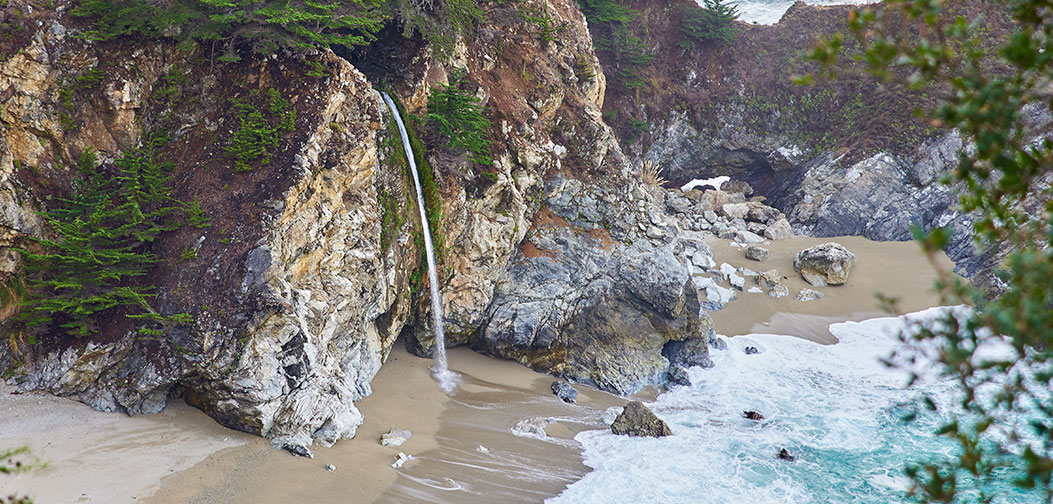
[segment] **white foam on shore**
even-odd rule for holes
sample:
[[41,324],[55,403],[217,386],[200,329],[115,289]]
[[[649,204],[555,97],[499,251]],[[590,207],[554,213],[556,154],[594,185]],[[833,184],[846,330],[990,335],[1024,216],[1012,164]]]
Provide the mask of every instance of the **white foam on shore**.
[[[773,24],[779,21],[795,0],[733,0],[728,4],[738,8],[740,15],[739,20],[749,23],[764,24]],[[834,5],[858,5],[870,3],[875,3],[881,0],[806,0],[806,4],[823,6]]]
[[[584,447],[584,463],[594,470],[547,503],[560,504],[665,502],[670,503],[840,503],[879,504],[902,501],[906,482],[901,471],[906,462],[924,457],[948,455],[954,447],[930,434],[941,419],[934,415],[906,425],[901,421],[906,406],[923,393],[948,402],[956,390],[952,382],[934,375],[906,390],[907,373],[889,368],[880,362],[902,344],[897,335],[911,321],[934,321],[948,310],[940,307],[911,315],[832,324],[829,329],[841,342],[834,345],[821,345],[794,337],[756,334],[728,339],[728,350],[712,352],[715,368],[689,370],[693,386],[677,388],[658,397],[649,407],[669,424],[674,436],[656,439],[615,436],[606,430],[585,431],[575,437]],[[798,457],[793,463],[775,457],[782,447]],[[752,422],[742,415],[747,410],[761,412],[766,420]],[[1025,502],[1020,496],[1009,496],[995,502]],[[760,348],[760,354],[745,355],[745,346]]]

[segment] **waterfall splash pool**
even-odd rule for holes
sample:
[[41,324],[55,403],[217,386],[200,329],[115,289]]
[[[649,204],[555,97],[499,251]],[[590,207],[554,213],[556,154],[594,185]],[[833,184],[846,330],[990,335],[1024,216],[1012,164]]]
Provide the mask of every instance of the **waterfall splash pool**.
[[428,222],[425,203],[414,156],[408,134],[398,109],[389,95],[385,92],[381,92],[385,102],[390,110],[399,130],[405,155],[412,172],[420,215],[426,251],[431,304],[432,323],[435,337],[435,363],[432,367],[432,373],[442,389],[447,395],[452,394],[456,391],[458,375],[448,369],[446,354],[442,304],[438,284],[431,231]]

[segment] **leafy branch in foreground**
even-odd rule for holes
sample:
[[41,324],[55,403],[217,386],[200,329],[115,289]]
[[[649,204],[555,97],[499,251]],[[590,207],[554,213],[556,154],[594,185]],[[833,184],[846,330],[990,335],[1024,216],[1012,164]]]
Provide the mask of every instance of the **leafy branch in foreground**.
[[[38,464],[26,463],[21,459],[29,454],[29,448],[24,446],[19,448],[13,449],[0,450],[0,474],[9,475],[25,472],[40,466]],[[0,494],[0,504],[32,504],[33,501],[29,497],[13,494],[6,496]]]
[[[59,200],[55,208],[40,214],[54,238],[34,240],[37,245],[20,251],[25,262],[25,293],[16,320],[31,332],[51,334],[55,325],[59,331],[78,337],[88,336],[96,332],[99,318],[111,309],[123,307],[128,318],[166,324],[185,324],[192,321],[188,314],[162,315],[149,305],[155,287],[142,284],[141,279],[160,259],[150,251],[150,245],[162,234],[189,224],[200,228],[209,225],[196,199],[188,203],[172,198],[167,172],[172,166],[157,158],[156,151],[166,139],[154,136],[142,149],[127,153],[115,162],[116,174],[96,165],[96,155],[89,149],[80,156],[76,168],[81,178],[75,182],[70,196]],[[158,330],[145,327],[140,331],[158,335]]]
[[[960,191],[960,208],[975,215],[974,236],[978,246],[1008,251],[1000,273],[1001,293],[992,299],[943,270],[937,286],[946,304],[977,304],[969,313],[946,316],[941,324],[904,335],[928,352],[896,356],[896,361],[920,374],[922,362],[934,362],[959,385],[955,404],[941,406],[930,398],[924,402],[927,409],[949,408],[946,421],[937,432],[958,447],[955,454],[909,466],[906,472],[913,482],[910,495],[918,503],[997,502],[1011,494],[1053,502],[1053,260],[1053,140],[1030,129],[1023,116],[1029,111],[1053,110],[1049,87],[1053,79],[1053,26],[1049,21],[1052,5],[1046,0],[1012,0],[1006,5],[992,2],[952,3],[929,0],[886,0],[880,8],[866,7],[849,17],[849,30],[864,50],[858,57],[877,78],[916,89],[931,85],[948,91],[935,107],[921,112],[937,124],[960,131],[974,146],[962,153],[957,168],[944,176],[943,182]],[[988,15],[1008,15],[1012,31],[995,53],[988,49],[991,41],[982,16],[968,20],[963,8],[980,5]],[[829,70],[838,68],[843,39],[834,36],[818,45],[810,56]],[[948,231],[916,232],[926,251],[933,255],[948,244]]]

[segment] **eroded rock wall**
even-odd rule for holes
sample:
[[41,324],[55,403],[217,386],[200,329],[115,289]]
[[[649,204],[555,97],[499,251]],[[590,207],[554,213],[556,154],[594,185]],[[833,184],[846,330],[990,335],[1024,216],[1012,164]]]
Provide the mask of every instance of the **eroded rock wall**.
[[[279,445],[305,446],[316,440],[327,444],[353,435],[362,419],[352,402],[370,393],[370,383],[409,316],[408,275],[417,265],[408,223],[401,226],[383,251],[378,184],[396,194],[406,194],[399,178],[379,173],[377,133],[385,123],[377,92],[361,73],[333,53],[320,55],[327,76],[309,78],[294,59],[254,60],[215,69],[200,54],[186,53],[162,42],[89,44],[73,37],[78,26],[58,9],[20,51],[0,63],[3,134],[0,138],[5,274],[19,269],[19,255],[11,249],[45,233],[35,213],[69,185],[71,161],[87,148],[97,149],[102,165],[141,144],[145,132],[163,129],[171,135],[163,156],[176,164],[173,175],[174,196],[185,201],[198,196],[212,225],[165,234],[153,248],[163,261],[147,277],[157,286],[157,309],[163,313],[190,313],[195,321],[156,338],[142,337],[121,317],[101,321],[98,335],[82,339],[50,340],[34,347],[8,331],[2,354],[18,386],[76,397],[98,409],[136,414],[158,412],[170,397],[181,395],[227,426],[270,437]],[[237,122],[228,99],[274,88],[298,109],[296,128],[269,164],[236,174],[221,148]],[[182,103],[161,103],[156,94],[176,71],[189,78],[181,89]],[[93,70],[103,73],[97,89],[71,88],[77,77]],[[62,105],[64,91],[75,91],[76,111]]]

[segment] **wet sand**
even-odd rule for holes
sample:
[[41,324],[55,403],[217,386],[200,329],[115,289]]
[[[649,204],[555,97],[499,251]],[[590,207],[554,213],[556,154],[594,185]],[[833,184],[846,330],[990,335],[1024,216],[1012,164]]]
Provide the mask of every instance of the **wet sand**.
[[[859,237],[817,238],[796,237],[759,245],[771,251],[767,260],[759,262],[744,258],[745,247],[732,246],[728,240],[713,239],[708,243],[713,249],[717,266],[725,262],[736,267],[743,267],[759,272],[776,268],[783,277],[783,282],[790,290],[789,296],[774,299],[765,292],[749,293],[748,288],[755,285],[754,278],[746,277],[746,291],[737,292],[737,298],[721,310],[710,312],[718,333],[730,336],[753,333],[770,333],[792,335],[827,344],[837,342],[827,329],[831,323],[861,320],[889,315],[880,305],[877,294],[897,298],[896,310],[900,313],[912,312],[939,305],[941,300],[933,288],[937,273],[916,242],[875,242]],[[809,285],[793,270],[793,258],[802,249],[831,241],[840,243],[857,256],[857,262],[844,285],[817,287]],[[793,298],[805,287],[824,293],[824,298],[805,302],[797,301]],[[941,253],[938,262],[948,270],[953,269],[953,262]]]
[[[161,415],[135,417],[98,413],[74,401],[36,394],[12,395],[10,387],[0,389],[0,448],[28,445],[50,466],[13,477],[0,476],[0,493],[15,491],[35,497],[40,502],[254,503],[358,503],[445,502],[449,503],[542,502],[586,473],[574,435],[582,430],[606,428],[603,418],[609,408],[623,405],[627,399],[579,386],[578,405],[565,405],[550,393],[551,378],[511,362],[493,359],[460,347],[449,352],[450,368],[463,375],[459,391],[452,397],[445,396],[428,373],[429,360],[413,357],[398,344],[372,384],[374,393],[357,404],[366,418],[355,439],[338,442],[333,448],[314,447],[315,459],[298,458],[274,449],[264,439],[223,428],[200,412],[175,399]],[[826,328],[832,322],[880,316],[874,292],[899,297],[901,310],[915,310],[939,304],[931,288],[935,273],[914,243],[876,243],[857,238],[792,238],[767,246],[773,253],[763,264],[743,258],[744,250],[720,240],[711,241],[718,261],[759,271],[776,267],[783,275],[792,295],[775,300],[764,293],[742,293],[722,311],[711,312],[719,333],[729,335],[757,332],[791,334],[826,343],[834,342]],[[806,285],[792,270],[792,259],[797,250],[826,241],[840,241],[859,258],[846,286],[817,288],[827,297],[809,302],[793,301],[793,296]],[[379,437],[393,427],[411,430],[414,436],[400,447],[382,447]],[[399,451],[416,457],[397,470],[390,467]],[[660,391],[649,388],[636,396],[646,401]]]

